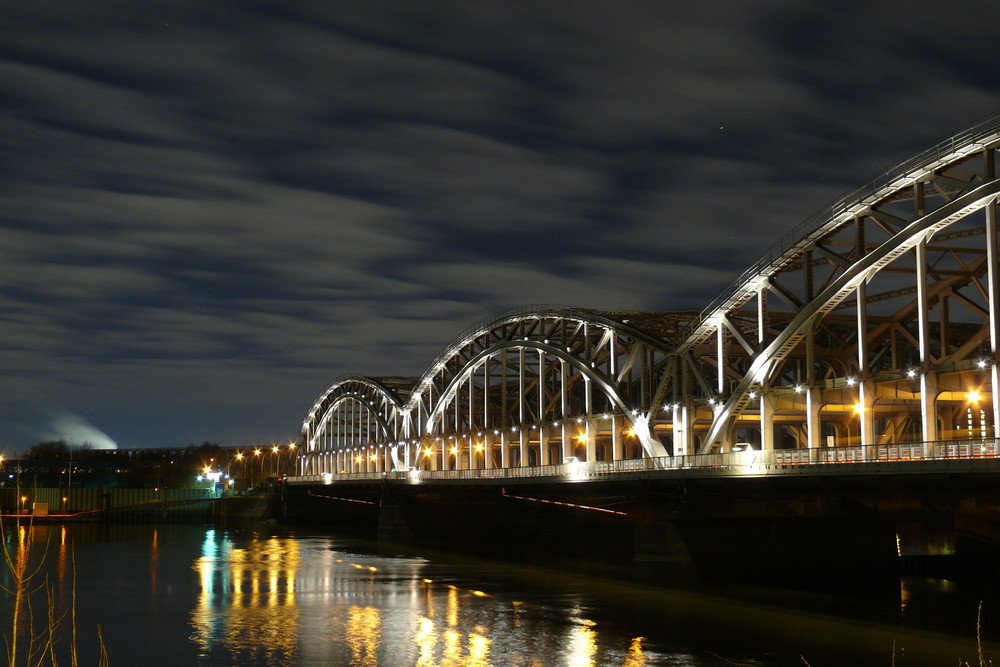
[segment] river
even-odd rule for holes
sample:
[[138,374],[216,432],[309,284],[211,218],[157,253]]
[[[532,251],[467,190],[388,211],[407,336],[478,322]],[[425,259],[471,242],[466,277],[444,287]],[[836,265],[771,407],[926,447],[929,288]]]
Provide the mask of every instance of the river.
[[[101,633],[111,665],[217,666],[272,665],[471,667],[499,666],[792,665],[900,665],[979,664],[975,637],[978,600],[985,598],[984,628],[1000,628],[1000,598],[985,590],[936,579],[908,578],[888,592],[808,594],[748,587],[679,592],[543,569],[437,554],[385,551],[363,542],[333,535],[264,528],[225,531],[204,526],[163,525],[48,524],[20,532],[8,526],[3,535],[8,552],[17,557],[19,544],[28,544],[29,559],[52,584],[54,608],[73,610],[74,580],[77,643],[80,665],[97,664]],[[0,618],[5,636],[11,637],[11,596],[7,593]],[[62,621],[61,657],[66,665],[72,616]],[[45,624],[43,591],[35,594],[36,625]],[[9,568],[0,571],[0,583],[10,589],[13,579]],[[985,645],[987,657],[1000,657],[995,645]],[[20,645],[26,645],[27,629],[22,620]]]

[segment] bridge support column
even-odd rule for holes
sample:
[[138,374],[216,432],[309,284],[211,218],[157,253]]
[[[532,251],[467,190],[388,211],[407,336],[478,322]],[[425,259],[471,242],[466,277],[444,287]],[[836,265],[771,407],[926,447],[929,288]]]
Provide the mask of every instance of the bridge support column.
[[774,427],[774,418],[776,398],[772,392],[768,391],[768,387],[762,387],[759,399],[760,428],[761,432],[761,447],[763,451],[773,451],[775,438]]
[[859,416],[860,424],[860,436],[861,446],[868,447],[875,444],[874,408],[873,408],[876,396],[876,383],[872,380],[865,380],[859,383],[859,400],[860,412]]
[[548,441],[550,433],[549,427],[542,425],[539,429],[539,464],[545,466],[550,464]]
[[679,432],[675,437],[675,454],[684,455],[691,455],[696,453],[695,449],[693,428],[692,427],[694,407],[693,402],[689,399],[685,399],[685,402],[679,406],[678,411],[679,418],[678,423],[680,427]]
[[697,583],[698,577],[696,565],[679,530],[674,523],[659,521],[638,523],[635,528],[633,556],[633,572],[637,579],[653,583],[675,585],[689,585]]
[[586,447],[586,453],[587,461],[590,462],[596,461],[596,429],[589,419],[585,423]]
[[806,394],[807,444],[809,449],[817,449],[821,447],[821,426],[820,413],[822,405],[822,388],[813,386],[809,386]]
[[525,467],[529,465],[528,446],[528,441],[530,437],[530,431],[525,427],[519,428],[519,467]]
[[925,458],[933,455],[932,443],[939,439],[937,424],[937,406],[938,380],[936,371],[929,371],[922,374],[920,380],[920,389],[921,419],[923,447],[922,453]]
[[619,420],[618,416],[612,415],[611,420],[612,451],[611,456],[612,460],[617,461],[623,459],[623,448],[621,426],[623,426],[623,420]]
[[[1000,258],[998,246],[997,211],[997,202],[993,201],[985,207],[986,223],[987,279],[988,305],[991,351],[990,368],[991,372],[992,412],[993,427],[992,432],[994,438],[1000,437],[1000,374],[998,374],[998,363],[1000,363]],[[991,148],[984,151],[985,167],[985,176],[989,179],[996,179],[995,150]]]
[[501,460],[501,468],[505,469],[510,467],[509,444],[507,438],[507,430],[501,430],[500,434]]

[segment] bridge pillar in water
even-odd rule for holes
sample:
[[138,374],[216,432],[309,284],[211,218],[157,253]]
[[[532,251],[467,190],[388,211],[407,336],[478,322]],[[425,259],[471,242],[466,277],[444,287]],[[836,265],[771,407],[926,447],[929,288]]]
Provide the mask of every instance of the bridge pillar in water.
[[650,583],[674,586],[690,586],[698,583],[699,577],[697,567],[676,524],[668,521],[639,522],[635,528],[633,555],[633,575],[637,580]]

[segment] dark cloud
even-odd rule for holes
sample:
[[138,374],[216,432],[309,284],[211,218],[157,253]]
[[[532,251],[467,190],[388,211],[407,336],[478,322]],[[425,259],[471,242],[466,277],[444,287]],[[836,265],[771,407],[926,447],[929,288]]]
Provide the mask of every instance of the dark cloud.
[[0,15],[0,337],[0,447],[22,449],[51,430],[44,404],[80,415],[124,446],[163,446],[213,439],[232,444],[291,439],[313,397],[342,372],[416,375],[464,327],[497,311],[527,303],[562,303],[597,308],[699,309],[769,244],[836,195],[997,107],[994,31],[1000,8],[993,2],[961,2],[947,9],[895,2],[626,3],[311,2],[234,5],[188,2],[51,2],[5,3]]

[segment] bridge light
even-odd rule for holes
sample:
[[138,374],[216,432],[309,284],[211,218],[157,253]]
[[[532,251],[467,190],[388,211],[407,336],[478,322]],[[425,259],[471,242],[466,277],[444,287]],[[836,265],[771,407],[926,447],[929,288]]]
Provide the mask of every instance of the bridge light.
[[635,430],[633,429],[629,429],[624,432],[624,436],[631,437],[635,435]]
[[979,359],[977,363],[978,368],[982,369],[986,367],[987,363],[985,359]]
[[609,414],[605,413],[603,416],[604,421],[605,420],[609,420],[611,418]]
[[859,415],[863,413],[864,409],[862,405],[860,403],[856,403],[854,406],[854,412]]
[[495,434],[493,435],[499,435],[500,432],[499,429],[494,429],[493,433]]
[[454,455],[457,454],[458,450],[458,448],[457,447],[453,447],[449,450],[450,452],[450,453]]
[[972,403],[978,403],[980,400],[980,392],[977,390],[970,390],[966,395],[967,400]]
[[910,378],[914,378],[917,374],[916,370],[911,368],[907,372],[907,377]]
[[552,424],[553,427],[557,427],[561,424],[557,421],[556,421]]
[[588,438],[587,434],[586,433],[582,433],[577,436],[578,440],[582,442],[586,442]]
[[750,398],[752,399],[756,399],[757,397],[757,393],[753,391],[751,391],[749,395]]
[[855,377],[851,376],[846,378],[846,382],[848,386],[853,386],[855,385],[857,381]]
[[803,391],[803,386],[799,384],[795,385],[794,389],[796,393],[802,393]]
[[576,421],[578,422],[576,423],[583,423],[583,421],[584,421],[582,417],[578,417]]
[[637,409],[634,409],[631,411],[633,416],[637,416],[639,412]]
[[481,443],[477,443],[474,449],[478,452],[482,452],[484,449],[484,445]]
[[710,406],[714,406],[716,402],[716,399],[714,398],[710,398],[708,402],[708,403]]

